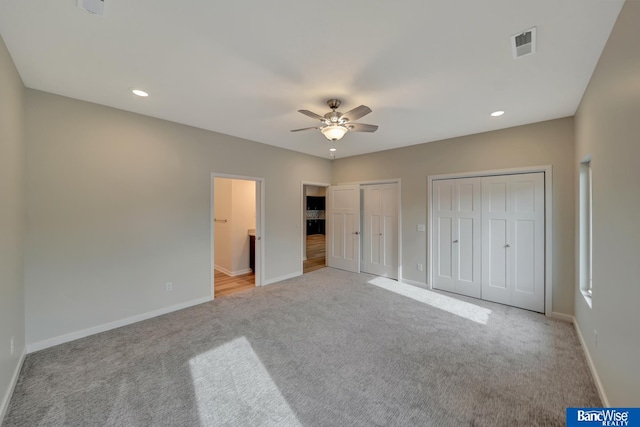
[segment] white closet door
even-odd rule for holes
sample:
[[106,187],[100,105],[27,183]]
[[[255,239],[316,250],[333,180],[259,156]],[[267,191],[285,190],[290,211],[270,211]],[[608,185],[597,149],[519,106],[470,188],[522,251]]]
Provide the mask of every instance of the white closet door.
[[544,210],[544,173],[535,174],[518,175],[512,176],[511,191],[512,209],[513,213],[511,250],[513,258],[512,264],[514,267],[511,272],[511,305],[539,312],[544,312]]
[[455,290],[453,248],[454,198],[454,180],[433,181],[433,194],[432,199],[433,207],[432,242],[433,258],[432,262],[433,274],[433,288],[454,292]]
[[327,212],[326,216],[327,222],[327,246],[328,266],[358,273],[360,269],[360,192],[359,185],[329,186],[327,193]]
[[433,261],[433,284],[434,288],[458,293],[479,298],[481,293],[481,178],[468,178],[433,181],[433,207],[432,248],[434,252]]
[[398,265],[397,257],[398,249],[398,221],[397,184],[383,184],[381,185],[368,185],[363,187],[364,191],[363,265],[362,263],[362,271],[372,274],[397,279]]
[[544,313],[544,173],[532,173],[528,174],[482,177],[482,230],[482,248],[483,253],[482,270],[482,298],[484,299]]

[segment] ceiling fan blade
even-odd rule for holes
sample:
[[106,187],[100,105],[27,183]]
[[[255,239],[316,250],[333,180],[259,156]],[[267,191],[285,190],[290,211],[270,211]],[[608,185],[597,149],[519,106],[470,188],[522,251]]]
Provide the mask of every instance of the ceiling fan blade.
[[374,132],[378,129],[377,125],[364,124],[356,123],[350,123],[346,124],[346,126],[350,131],[359,132]]
[[361,105],[343,114],[340,118],[340,119],[344,119],[348,121],[354,121],[372,112],[372,110],[368,107],[364,105]]
[[320,120],[320,121],[324,121],[325,119],[324,117],[312,112],[308,110],[299,110],[297,111],[309,117]]
[[309,128],[304,128],[291,130],[291,132],[296,132],[310,130],[316,129],[320,129],[320,127],[307,127]]

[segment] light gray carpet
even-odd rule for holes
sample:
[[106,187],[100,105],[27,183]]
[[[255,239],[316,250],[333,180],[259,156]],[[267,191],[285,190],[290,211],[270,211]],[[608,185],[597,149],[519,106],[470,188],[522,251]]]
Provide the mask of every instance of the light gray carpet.
[[354,274],[327,268],[282,283],[248,291],[205,304],[31,354],[27,356],[3,426],[297,426],[492,426],[565,425],[565,408],[601,405],[572,325],[548,319],[542,315],[492,303],[396,284],[403,296],[383,288],[394,288],[394,282],[363,274]]

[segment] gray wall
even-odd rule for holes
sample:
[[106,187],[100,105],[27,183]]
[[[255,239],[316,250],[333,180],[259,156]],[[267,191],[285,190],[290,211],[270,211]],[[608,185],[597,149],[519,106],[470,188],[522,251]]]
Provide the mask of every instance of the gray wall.
[[[592,155],[593,187],[593,308],[589,308],[577,285],[575,295],[576,319],[609,401],[614,406],[640,406],[640,371],[638,364],[640,357],[640,251],[640,141],[640,33],[637,26],[640,21],[640,1],[626,1],[576,114],[576,153],[574,165],[577,180],[579,163],[588,155]],[[598,346],[596,347],[594,330],[598,330]]]
[[[416,224],[427,222],[426,179],[428,175],[552,164],[554,179],[554,302],[553,311],[574,314],[609,401],[615,406],[640,406],[640,371],[636,368],[640,349],[640,262],[640,227],[638,223],[640,168],[640,104],[637,84],[640,73],[640,36],[635,28],[640,19],[640,2],[626,2],[576,115],[574,148],[574,120],[569,118],[344,159],[328,161],[211,132],[26,89],[26,111],[23,101],[25,90],[4,44],[0,42],[0,398],[5,398],[25,345],[24,318],[27,322],[27,341],[33,343],[209,295],[209,189],[211,172],[258,176],[266,178],[266,280],[274,280],[300,270],[300,181],[333,183],[402,178],[404,277],[426,283],[426,272],[417,272],[416,263],[426,263],[426,233],[416,232]],[[594,307],[589,309],[575,284],[576,235],[574,223],[578,161],[591,154],[594,173]],[[27,163],[27,210],[29,222],[26,252],[26,298],[23,283],[23,175]],[[164,282],[174,281],[174,293],[164,293]],[[11,336],[15,339],[16,354],[8,355]],[[592,336],[598,329],[598,348]]]
[[427,224],[427,176],[432,175],[544,165],[550,164],[553,168],[553,286],[553,312],[573,314],[574,268],[573,264],[574,238],[574,186],[573,166],[574,152],[573,118],[566,118],[540,123],[424,144],[393,150],[335,160],[333,170],[333,183],[340,183],[397,178],[402,179],[402,214],[403,278],[426,284],[428,271],[417,271],[417,263],[427,265],[427,233],[415,231],[417,224]]
[[[265,179],[266,227],[263,236],[266,246],[265,283],[301,271],[301,181],[328,182],[331,174],[331,161],[258,143],[55,95],[28,89],[26,93],[27,188],[26,293],[26,319],[27,342],[31,344],[149,312],[207,297],[211,294],[210,271],[210,176],[212,172],[261,177]],[[173,282],[173,292],[164,292],[165,282]]]
[[[24,147],[23,138],[24,118],[23,109],[24,87],[4,43],[0,37],[0,421],[1,421],[11,382],[25,348],[23,258],[24,200]],[[10,341],[13,336],[15,353],[10,354]]]

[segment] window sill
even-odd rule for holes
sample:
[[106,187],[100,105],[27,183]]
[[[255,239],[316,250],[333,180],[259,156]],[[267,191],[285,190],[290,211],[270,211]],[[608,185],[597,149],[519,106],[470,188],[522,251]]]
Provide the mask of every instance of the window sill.
[[587,291],[582,291],[581,289],[581,292],[585,300],[589,307],[590,308],[592,308],[592,295]]

